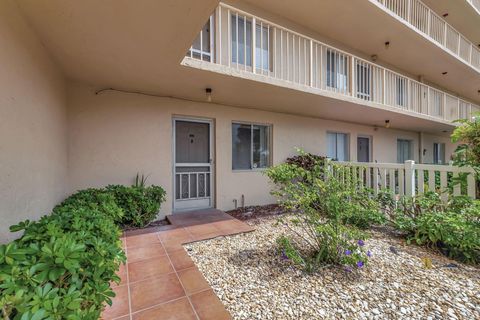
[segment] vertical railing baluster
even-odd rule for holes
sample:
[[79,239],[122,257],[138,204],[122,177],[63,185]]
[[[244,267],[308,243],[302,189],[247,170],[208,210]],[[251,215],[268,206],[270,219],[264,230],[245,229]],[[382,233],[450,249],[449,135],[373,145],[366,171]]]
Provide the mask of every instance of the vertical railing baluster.
[[229,8],[227,11],[227,54],[228,64],[229,68],[231,66],[232,56],[233,55],[232,50],[231,28],[231,14]]
[[311,38],[310,41],[310,87],[313,87],[313,43]]
[[[255,75],[256,72],[256,39],[256,19],[254,16],[252,19],[252,70]],[[262,29],[260,29],[260,34],[262,34]],[[260,54],[262,55],[262,50],[260,50]],[[261,41],[260,39],[260,44],[262,45]]]
[[238,70],[239,66],[239,59],[239,30],[238,21],[239,23],[238,16],[238,12],[236,12],[236,67]]
[[221,66],[222,62],[222,55],[223,57],[222,50],[222,32],[223,34],[222,25],[222,8],[223,7],[219,6],[218,20],[218,24],[216,30],[218,30],[217,33],[216,37],[218,37],[218,48],[216,48],[217,56],[216,62],[217,61]]
[[244,70],[247,70],[247,34],[247,16],[243,16],[244,22],[244,41],[243,45],[244,53]]

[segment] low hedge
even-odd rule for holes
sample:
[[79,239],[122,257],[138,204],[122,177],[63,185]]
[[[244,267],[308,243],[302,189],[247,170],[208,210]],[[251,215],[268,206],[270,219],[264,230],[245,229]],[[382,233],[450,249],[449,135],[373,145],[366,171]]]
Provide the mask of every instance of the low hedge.
[[10,227],[11,231],[25,231],[22,237],[6,245],[0,245],[0,311],[3,319],[98,319],[105,303],[111,304],[111,298],[115,295],[109,286],[112,281],[121,281],[115,273],[126,259],[119,238],[121,234],[120,226],[129,224],[141,226],[153,220],[165,198],[165,191],[159,187],[130,187],[110,186],[104,189],[90,189],[79,191],[54,208],[52,214],[44,216],[36,222],[26,221]]

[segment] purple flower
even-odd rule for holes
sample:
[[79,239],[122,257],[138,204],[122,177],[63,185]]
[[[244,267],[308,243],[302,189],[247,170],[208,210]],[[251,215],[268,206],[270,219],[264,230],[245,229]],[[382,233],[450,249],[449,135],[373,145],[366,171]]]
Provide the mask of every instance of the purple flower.
[[358,268],[362,268],[364,265],[363,261],[358,261],[356,265],[357,265]]
[[345,255],[351,255],[352,251],[350,250],[346,250],[345,253]]
[[284,250],[283,249],[281,256],[282,260],[288,260],[289,259]]
[[357,240],[359,241],[357,242],[359,246],[364,246],[365,242],[364,244],[364,241],[360,239],[361,240]]
[[369,257],[373,256],[372,255],[370,251],[367,251],[367,256]]

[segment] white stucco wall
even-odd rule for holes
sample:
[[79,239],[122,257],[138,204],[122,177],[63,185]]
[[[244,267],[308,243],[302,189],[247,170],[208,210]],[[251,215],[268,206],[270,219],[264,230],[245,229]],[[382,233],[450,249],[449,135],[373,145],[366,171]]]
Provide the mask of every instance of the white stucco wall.
[[45,49],[20,14],[14,1],[6,0],[0,2],[0,84],[0,244],[19,236],[8,231],[9,226],[25,219],[37,219],[51,210],[54,205],[63,199],[66,189],[67,165],[66,95],[64,79],[51,60]]
[[413,140],[414,160],[418,161],[419,149],[419,133],[382,128],[374,129],[373,127],[306,117],[205,103],[109,91],[95,95],[95,88],[73,83],[68,88],[69,152],[69,192],[88,187],[99,187],[108,184],[131,184],[137,172],[149,175],[149,183],[161,185],[167,190],[168,198],[161,211],[162,215],[170,213],[172,208],[172,116],[180,115],[213,119],[215,124],[216,172],[216,207],[226,210],[234,207],[233,199],[240,201],[241,195],[245,195],[245,205],[271,203],[275,201],[269,194],[270,187],[266,178],[260,171],[232,171],[231,130],[231,121],[239,121],[271,124],[273,128],[273,164],[281,163],[287,157],[295,154],[295,147],[299,147],[309,152],[326,155],[326,131],[346,132],[350,134],[350,152],[352,160],[356,160],[356,139],[358,135],[370,135],[373,139],[373,160],[380,162],[396,162],[397,151],[396,140],[399,138]]

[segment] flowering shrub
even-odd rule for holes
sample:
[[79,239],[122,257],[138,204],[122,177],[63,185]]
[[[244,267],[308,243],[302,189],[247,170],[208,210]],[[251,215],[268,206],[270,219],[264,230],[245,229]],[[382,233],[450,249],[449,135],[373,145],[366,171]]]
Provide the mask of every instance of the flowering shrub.
[[[342,174],[342,180],[333,176],[323,160],[315,160],[315,165],[311,165],[308,170],[295,164],[285,163],[269,169],[266,173],[276,187],[271,193],[279,198],[280,204],[293,214],[280,220],[292,231],[290,235],[281,236],[277,241],[282,251],[282,256],[303,267],[308,271],[312,271],[322,264],[344,265],[347,270],[360,269],[366,265],[370,254],[364,249],[366,234],[358,229],[383,220],[378,204],[367,195],[359,191],[345,180],[346,174]],[[336,167],[337,172],[344,169]]]

